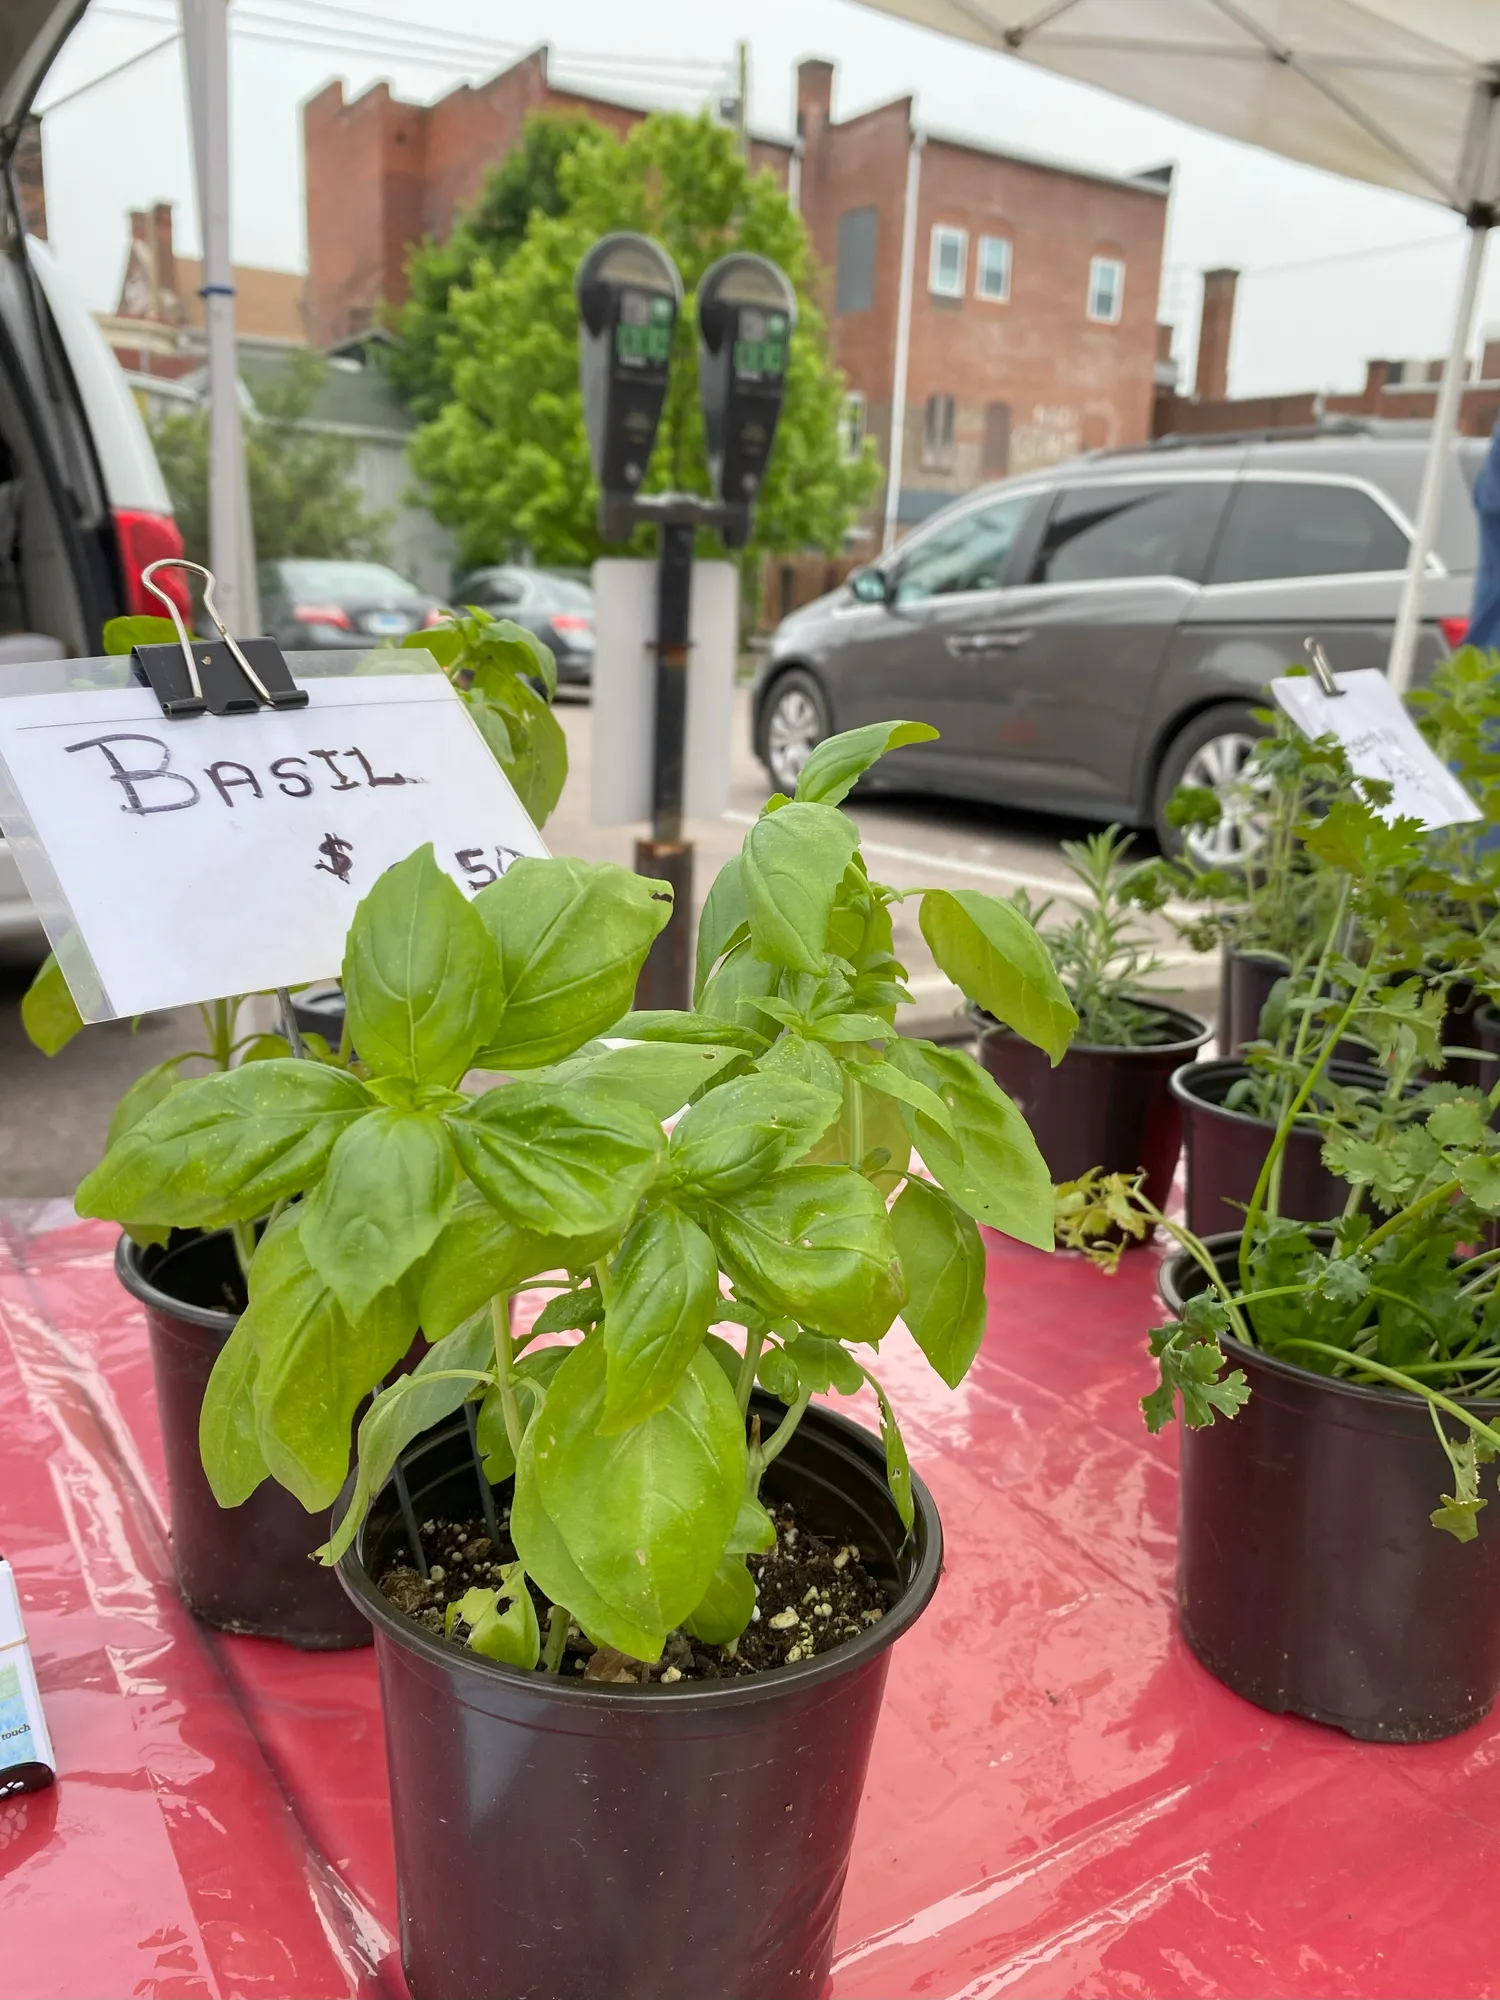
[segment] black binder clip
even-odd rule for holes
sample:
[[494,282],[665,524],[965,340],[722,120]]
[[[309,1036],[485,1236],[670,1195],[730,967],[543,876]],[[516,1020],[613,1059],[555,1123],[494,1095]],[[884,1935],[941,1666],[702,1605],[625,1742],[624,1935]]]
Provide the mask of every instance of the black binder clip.
[[[230,635],[213,602],[214,577],[207,568],[181,558],[165,558],[153,562],[141,572],[141,582],[164,604],[178,633],[178,643],[134,647],[132,656],[136,677],[153,689],[167,718],[178,719],[208,712],[219,715],[249,713],[261,708],[294,709],[308,706],[309,694],[294,683],[279,645],[268,636],[237,641]],[[203,578],[203,607],[221,637],[213,641],[194,640],[189,636],[176,603],[153,581],[154,573],[167,567],[189,571]]]

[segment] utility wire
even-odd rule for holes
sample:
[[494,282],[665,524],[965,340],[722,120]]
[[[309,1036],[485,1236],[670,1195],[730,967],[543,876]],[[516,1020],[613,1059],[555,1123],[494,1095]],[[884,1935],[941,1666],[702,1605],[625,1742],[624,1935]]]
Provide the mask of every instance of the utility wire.
[[76,100],[103,84],[129,71],[162,51],[175,45],[180,39],[180,32],[175,32],[139,51],[80,85],[52,100],[37,111],[37,117],[45,116]]

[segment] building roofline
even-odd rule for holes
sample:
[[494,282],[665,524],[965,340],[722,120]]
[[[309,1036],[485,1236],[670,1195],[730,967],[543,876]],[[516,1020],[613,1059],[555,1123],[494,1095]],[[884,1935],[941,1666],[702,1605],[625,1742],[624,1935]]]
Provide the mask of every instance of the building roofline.
[[1170,192],[1170,181],[1160,177],[1159,170],[1137,175],[1119,174],[1074,160],[1011,146],[1002,146],[917,120],[913,132],[929,145],[934,143],[1150,195],[1164,200]]

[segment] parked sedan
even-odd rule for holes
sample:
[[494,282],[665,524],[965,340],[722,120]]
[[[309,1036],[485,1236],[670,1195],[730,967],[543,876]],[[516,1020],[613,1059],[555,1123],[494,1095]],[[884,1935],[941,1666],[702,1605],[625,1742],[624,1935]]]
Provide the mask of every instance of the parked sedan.
[[587,687],[591,682],[595,650],[594,595],[587,581],[565,572],[519,567],[496,567],[473,572],[460,583],[454,595],[459,604],[474,604],[500,618],[509,618],[535,634],[554,654],[560,684]]
[[[882,759],[874,783],[1153,828],[1169,850],[1178,840],[1163,811],[1179,783],[1215,789],[1225,816],[1201,846],[1205,860],[1242,861],[1258,844],[1258,798],[1243,776],[1270,678],[1304,659],[1307,635],[1320,639],[1337,671],[1386,666],[1428,444],[1426,424],[1342,421],[1310,433],[1162,440],[1153,448],[1101,453],[964,496],[839,590],[790,616],[777,630],[753,692],[754,744],[776,788],[790,792],[811,749],[829,733],[880,720],[911,717],[936,725],[941,738]],[[1457,440],[1442,485],[1436,546],[1426,580],[1416,668],[1418,681],[1463,636],[1474,585],[1478,540],[1471,494],[1484,443]]]
[[388,566],[372,562],[325,559],[280,559],[260,564],[258,574],[264,630],[286,650],[358,648],[400,640],[413,631],[438,624],[445,608]]

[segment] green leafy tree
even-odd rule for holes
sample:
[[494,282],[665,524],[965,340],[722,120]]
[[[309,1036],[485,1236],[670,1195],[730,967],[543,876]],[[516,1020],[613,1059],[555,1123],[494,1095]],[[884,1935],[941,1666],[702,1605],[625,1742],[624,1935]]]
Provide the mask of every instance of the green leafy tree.
[[[602,548],[595,525],[596,490],[583,426],[574,277],[580,258],[599,236],[619,228],[642,231],[662,242],[676,260],[690,296],[712,261],[734,247],[763,253],[784,268],[797,291],[800,319],[791,349],[786,395],[775,448],[757,512],[750,556],[816,546],[832,550],[879,478],[873,445],[852,462],[844,457],[838,432],[845,385],[828,358],[824,321],[810,293],[812,257],[804,226],[770,173],[751,174],[727,131],[707,118],[657,113],[621,139],[600,129],[557,165],[565,206],[557,216],[533,212],[521,245],[499,269],[480,259],[469,287],[450,295],[452,328],[440,341],[452,375],[453,399],[414,439],[412,455],[439,518],[454,527],[462,561],[478,564],[524,548],[542,563],[588,564]],[[645,489],[706,490],[707,474],[696,378],[696,322],[690,297],[677,329],[673,376]]]
[[[255,414],[245,424],[245,455],[257,558],[385,558],[390,515],[365,511],[355,475],[357,447],[352,440],[308,428],[307,423],[327,366],[316,354],[298,353],[282,376],[260,376],[254,386]],[[165,414],[152,425],[152,435],[189,560],[209,562],[208,501],[209,417],[206,408]]]
[[384,364],[390,381],[412,412],[423,419],[435,418],[454,393],[446,337],[452,331],[452,296],[471,290],[479,261],[498,271],[523,241],[531,215],[558,216],[566,205],[559,178],[560,164],[600,128],[584,114],[534,113],[524,124],[521,145],[488,175],[477,200],[460,218],[446,242],[426,238],[409,253],[406,264],[408,298],[402,306],[387,309],[383,321],[397,337],[397,345],[385,353]]

